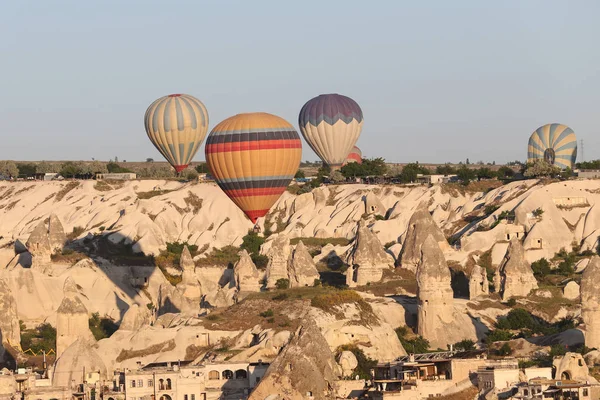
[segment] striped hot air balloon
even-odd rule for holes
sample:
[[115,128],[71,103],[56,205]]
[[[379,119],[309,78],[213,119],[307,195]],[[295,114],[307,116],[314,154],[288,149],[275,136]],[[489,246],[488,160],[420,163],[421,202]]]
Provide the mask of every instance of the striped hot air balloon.
[[145,129],[152,143],[178,173],[187,167],[203,141],[208,131],[208,114],[205,105],[194,97],[186,94],[172,94],[160,98],[153,102],[148,108],[145,115]]
[[299,115],[299,124],[301,132],[308,144],[323,161],[333,169],[339,169],[342,165],[358,139],[362,130],[363,120],[362,110],[356,102],[348,97],[337,94],[324,94],[309,100],[302,108]]
[[279,117],[268,113],[248,113],[235,115],[223,121],[213,128],[207,139],[205,150],[207,163],[217,183],[233,202],[255,223],[257,219],[265,215],[285,190],[298,169],[302,153],[302,145],[298,134],[291,124]]
[[362,153],[360,149],[356,146],[353,146],[353,147],[351,151],[346,158],[344,165],[355,162],[359,164],[362,164]]
[[531,135],[528,145],[528,162],[533,162],[539,159],[544,159],[549,163],[563,169],[572,168],[575,163],[577,154],[577,140],[575,134],[572,129],[562,124],[553,123],[547,124],[539,128]]

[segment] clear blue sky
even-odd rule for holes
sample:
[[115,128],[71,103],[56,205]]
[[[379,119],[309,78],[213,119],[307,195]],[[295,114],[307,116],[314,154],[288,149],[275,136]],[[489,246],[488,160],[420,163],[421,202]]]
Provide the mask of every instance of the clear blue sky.
[[[0,159],[32,160],[101,159],[116,157],[130,161],[161,157],[148,141],[143,126],[144,111],[155,98],[172,93],[187,93],[200,98],[208,108],[211,128],[225,118],[241,112],[264,111],[280,115],[297,126],[297,115],[304,102],[317,94],[335,92],[351,96],[361,105],[366,121],[358,143],[366,157],[380,156],[391,162],[442,162],[468,159],[502,162],[526,158],[527,137],[540,125],[554,121],[567,124],[585,141],[585,159],[600,158],[600,54],[598,43],[600,36],[600,1],[325,1],[153,1],[149,0],[45,1],[6,0],[0,3],[0,138]],[[316,156],[304,145],[303,159],[316,160]],[[194,160],[204,160],[203,146]]]

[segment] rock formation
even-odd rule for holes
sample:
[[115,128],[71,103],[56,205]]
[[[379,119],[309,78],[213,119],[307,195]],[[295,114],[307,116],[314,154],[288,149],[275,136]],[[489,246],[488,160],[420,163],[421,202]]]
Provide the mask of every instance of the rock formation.
[[487,277],[486,270],[478,265],[475,265],[472,270],[469,282],[469,298],[472,299],[476,298],[476,297],[489,294],[489,283]]
[[49,242],[50,248],[52,253],[61,252],[67,242],[67,237],[64,230],[63,226],[59,219],[55,214],[51,214],[49,218],[48,232]]
[[568,299],[573,300],[577,299],[580,295],[580,286],[574,281],[572,281],[567,283],[563,289],[563,296]]
[[89,341],[80,338],[68,346],[56,360],[52,381],[53,387],[66,387],[71,388],[74,381],[76,383],[81,382],[81,376],[82,372],[89,373],[98,372],[100,376],[101,381],[108,378],[107,373],[107,368],[95,348],[95,345]]
[[67,277],[63,287],[64,297],[57,311],[57,324],[56,355],[58,359],[66,349],[73,343],[79,339],[86,340],[94,340],[93,336],[89,328],[88,315],[88,311],[78,295],[78,291],[77,286],[71,277]]
[[289,279],[288,272],[288,261],[290,256],[291,250],[288,236],[280,234],[274,240],[270,250],[267,255],[269,259],[266,270],[266,288],[276,288],[276,282],[280,279]]
[[261,275],[247,251],[245,249],[239,252],[240,259],[234,266],[234,276],[235,284],[239,293],[243,296],[244,293],[259,292],[261,288],[260,279],[261,281]]
[[345,377],[352,377],[354,371],[358,364],[356,357],[352,352],[348,351],[342,351],[338,357],[338,363],[342,370],[342,375]]
[[135,331],[139,330],[143,326],[149,325],[152,319],[152,315],[150,311],[146,306],[142,306],[137,304],[133,304],[126,312],[123,317],[120,325],[118,330],[125,331]]
[[417,282],[417,298],[418,302],[417,315],[418,320],[417,329],[418,334],[430,341],[431,346],[445,348],[447,337],[448,324],[453,321],[453,292],[451,286],[451,274],[439,245],[433,235],[429,235],[421,247],[421,258],[417,268],[416,278]]
[[595,379],[589,375],[589,369],[582,355],[578,353],[567,352],[563,357],[556,357],[553,361],[553,368],[555,368],[555,379],[572,380],[583,381],[583,382],[591,380],[595,382]]
[[538,285],[530,265],[525,258],[525,252],[520,240],[514,237],[511,241],[504,259],[498,270],[501,278],[500,294],[501,294],[503,301],[516,296],[528,296],[532,289],[537,289]]
[[314,321],[306,318],[293,335],[290,341],[270,365],[266,373],[249,397],[249,400],[264,400],[272,396],[278,396],[287,400],[304,400],[308,397],[318,400],[335,399],[334,383],[340,376],[340,370],[328,345]]
[[185,299],[192,303],[194,303],[197,309],[202,295],[201,287],[195,273],[195,264],[187,246],[184,246],[180,259],[179,265],[182,271],[182,280],[177,286],[177,288]]
[[414,270],[416,266],[419,262],[421,257],[421,248],[427,237],[431,235],[442,249],[445,250],[449,248],[447,241],[442,231],[436,224],[428,210],[426,203],[421,203],[411,217],[409,221],[408,228],[404,238],[402,249],[396,266],[400,266]]
[[303,242],[299,241],[294,250],[288,265],[288,272],[290,283],[290,287],[296,287],[313,286],[315,281],[319,279],[320,276],[312,257]]
[[45,221],[40,221],[34,229],[27,240],[26,245],[30,253],[33,255],[35,263],[47,263],[51,261],[51,255],[52,253],[48,233],[48,229]]
[[8,342],[14,346],[18,346],[21,340],[20,333],[19,317],[17,309],[17,304],[13,296],[9,287],[4,279],[0,279],[0,362],[4,361],[5,357],[3,344]]
[[386,216],[387,210],[380,200],[373,192],[370,191],[363,197],[365,205],[365,213],[369,215],[375,215]]
[[358,225],[358,230],[352,247],[347,257],[346,262],[350,266],[346,272],[346,282],[349,287],[364,285],[370,282],[377,282],[381,280],[384,269],[390,268],[393,263],[393,258],[385,250],[383,246],[377,237],[367,225],[365,221],[361,220]]
[[586,327],[585,336],[585,345],[589,348],[600,348],[600,256],[594,256],[582,274],[580,292],[581,290],[581,315]]

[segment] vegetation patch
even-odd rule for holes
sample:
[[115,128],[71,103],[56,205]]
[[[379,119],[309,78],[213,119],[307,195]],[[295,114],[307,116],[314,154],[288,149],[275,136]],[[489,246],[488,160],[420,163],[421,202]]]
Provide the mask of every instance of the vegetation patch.
[[220,249],[213,248],[211,252],[204,257],[196,261],[196,265],[201,266],[219,266],[232,267],[240,259],[238,254],[240,249],[234,246],[229,246],[224,247]]
[[176,348],[176,344],[174,339],[172,339],[167,341],[153,345],[144,349],[136,350],[129,350],[123,349],[117,357],[116,360],[118,362],[123,362],[123,361],[135,358],[139,358],[151,355],[174,350]]
[[78,251],[69,248],[65,248],[60,252],[58,252],[51,255],[52,262],[61,263],[67,263],[65,264],[73,265],[87,257],[86,255]]
[[140,199],[149,199],[154,197],[159,196],[172,192],[174,190],[151,190],[153,191],[141,192],[136,192],[137,197]]
[[358,375],[360,379],[368,380],[371,379],[371,373],[370,371],[376,367],[378,363],[378,360],[374,360],[368,357],[364,354],[363,350],[359,348],[353,344],[347,344],[338,347],[335,352],[336,358],[344,351],[350,351],[355,356],[358,363],[356,367],[351,375],[350,379],[354,379],[355,376]]
[[46,322],[33,329],[26,329],[25,325],[20,320],[21,330],[21,348],[25,351],[30,350],[34,353],[38,353],[44,351],[47,353],[55,349],[56,343],[56,329]]
[[304,237],[298,237],[290,240],[290,244],[293,245],[299,244],[297,243],[301,241],[308,247],[319,247],[321,248],[328,244],[336,246],[346,246],[350,244],[350,240],[343,238],[326,238]]
[[421,336],[414,333],[411,329],[406,326],[402,326],[395,329],[397,336],[407,353],[411,353],[416,354],[426,353],[430,351],[430,345],[429,341]]
[[193,214],[197,214],[200,210],[202,207],[203,203],[203,199],[199,197],[195,194],[190,191],[188,191],[188,196],[184,198],[184,200],[187,205],[189,209],[190,207]]
[[76,239],[84,232],[85,232],[85,228],[80,226],[75,226],[72,231],[71,233],[67,234],[67,239],[72,241]]
[[118,327],[112,319],[106,318],[101,318],[99,313],[95,312],[89,319],[89,327],[96,340],[99,340],[110,337],[113,333],[117,331]]
[[57,192],[54,200],[55,202],[60,201],[71,191],[77,188],[80,184],[79,182],[75,181],[71,181],[66,184],[59,192]]

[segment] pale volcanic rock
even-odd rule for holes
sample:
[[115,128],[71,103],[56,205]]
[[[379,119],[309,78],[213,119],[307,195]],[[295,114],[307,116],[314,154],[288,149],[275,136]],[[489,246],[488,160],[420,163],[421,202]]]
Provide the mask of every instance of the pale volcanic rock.
[[580,291],[581,293],[581,315],[586,327],[585,338],[585,345],[589,348],[600,348],[600,256],[594,256],[582,274]]
[[580,295],[580,286],[574,281],[572,281],[567,283],[563,289],[563,296],[568,299],[573,300],[577,299]]
[[448,325],[452,323],[453,307],[453,292],[451,286],[451,275],[443,254],[434,236],[428,235],[421,247],[421,259],[417,267],[416,279],[417,279],[418,320],[417,333],[430,341],[432,347],[439,347],[444,348],[447,341]]
[[48,233],[48,229],[45,221],[40,221],[30,235],[26,243],[27,248],[34,258],[34,262],[49,263],[50,259],[52,253]]
[[68,277],[65,281],[63,287],[64,297],[57,311],[57,325],[56,352],[57,358],[60,358],[63,352],[72,344],[79,339],[86,341],[94,341],[93,335],[89,329],[88,316],[88,311],[79,296],[79,292],[76,284],[72,278]]
[[369,215],[376,215],[385,216],[387,212],[387,208],[383,205],[380,199],[372,192],[369,192],[363,197],[365,206],[364,212]]
[[247,251],[245,249],[239,252],[240,259],[234,266],[234,278],[237,288],[240,293],[259,292],[261,288],[260,279],[261,281],[261,273],[259,272]]
[[82,372],[88,373],[99,372],[100,379],[104,380],[108,378],[107,367],[97,351],[97,347],[94,342],[88,341],[82,338],[79,338],[74,342],[59,356],[56,361],[52,378],[52,386],[57,387],[67,387],[71,388],[73,382],[80,382]]
[[376,236],[367,225],[365,221],[361,220],[358,225],[358,230],[352,247],[346,259],[346,261],[350,266],[346,272],[346,282],[350,287],[364,285],[370,282],[377,282],[381,280],[384,269],[389,269],[393,264],[393,257],[385,251],[384,247]]
[[4,279],[0,279],[0,361],[5,361],[5,351],[3,345],[4,343],[9,342],[14,345],[20,344],[21,336],[19,320],[19,316],[17,308],[17,304],[13,296],[9,287]]
[[340,378],[341,372],[327,343],[314,322],[306,318],[292,336],[290,341],[270,365],[265,375],[249,396],[249,400],[264,400],[270,396],[279,396],[288,400],[305,400],[307,392],[311,392],[315,400],[335,399],[334,382]]
[[489,294],[489,285],[487,277],[486,270],[478,265],[475,265],[472,270],[469,282],[469,298],[473,299],[480,296]]
[[553,361],[553,368],[556,370],[555,375],[557,379],[566,379],[580,381],[589,381],[596,383],[596,379],[590,376],[588,367],[582,355],[578,353],[568,352],[563,356],[555,357]]
[[140,305],[136,304],[132,304],[124,315],[118,330],[125,331],[136,331],[144,326],[149,325],[152,319],[152,315],[149,309],[145,306]]
[[426,203],[421,203],[417,209],[410,218],[407,232],[404,239],[402,249],[396,265],[405,268],[414,269],[419,262],[421,257],[421,248],[425,240],[431,235],[442,250],[450,249],[443,233],[433,219],[427,208]]
[[276,282],[280,279],[289,279],[288,270],[288,262],[291,252],[291,248],[289,242],[289,238],[280,234],[275,238],[267,255],[269,259],[266,270],[266,288],[275,288]]
[[294,250],[288,265],[288,271],[290,282],[290,287],[296,287],[313,286],[316,279],[319,280],[320,276],[315,264],[308,250],[302,241],[299,241]]
[[65,233],[64,228],[59,218],[54,213],[49,216],[48,232],[49,242],[51,252],[54,253],[61,252],[67,242],[67,237]]
[[337,361],[340,366],[342,370],[342,375],[345,377],[352,377],[354,370],[358,365],[358,362],[355,355],[351,352],[346,350],[341,352],[338,357]]
[[537,281],[534,276],[530,264],[526,261],[524,248],[518,239],[514,238],[511,241],[504,259],[498,270],[501,278],[501,285],[500,292],[503,300],[518,296],[522,297],[528,295],[533,290],[538,288]]
[[180,259],[179,265],[182,271],[182,280],[177,286],[177,288],[181,293],[184,298],[188,299],[195,304],[199,304],[202,294],[201,287],[195,272],[195,264],[187,246],[184,246]]

